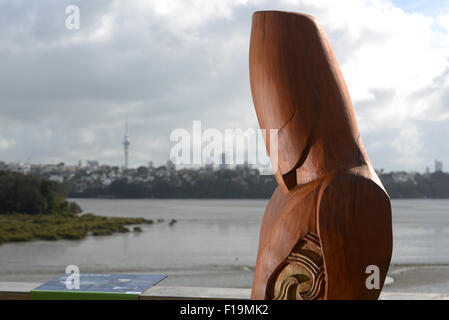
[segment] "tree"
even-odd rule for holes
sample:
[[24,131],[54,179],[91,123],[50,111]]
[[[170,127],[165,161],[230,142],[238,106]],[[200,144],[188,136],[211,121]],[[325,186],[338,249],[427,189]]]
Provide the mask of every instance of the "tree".
[[46,214],[52,214],[69,212],[76,213],[81,212],[79,205],[67,202],[62,186],[59,183],[19,173],[6,171],[0,171],[0,214],[11,213]]

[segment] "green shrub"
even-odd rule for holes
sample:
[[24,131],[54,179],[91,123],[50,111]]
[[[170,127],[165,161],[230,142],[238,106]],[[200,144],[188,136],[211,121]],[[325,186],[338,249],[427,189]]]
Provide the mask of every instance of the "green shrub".
[[[70,239],[70,240],[83,239],[89,234],[96,236],[103,235],[110,235],[117,232],[122,233],[130,232],[127,226],[149,223],[153,223],[153,221],[140,218],[104,217],[100,216],[96,216],[90,213],[81,215],[71,214],[54,215],[42,214],[31,215],[27,214],[8,214],[0,215],[0,243],[15,241],[27,241],[36,239],[45,240]],[[138,232],[143,231],[138,227],[134,227],[133,231]]]

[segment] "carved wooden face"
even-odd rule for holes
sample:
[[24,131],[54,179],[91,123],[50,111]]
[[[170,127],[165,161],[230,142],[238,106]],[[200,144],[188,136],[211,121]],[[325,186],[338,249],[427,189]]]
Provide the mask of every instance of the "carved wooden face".
[[[318,25],[311,17],[278,12],[256,12],[253,17],[253,23],[250,46],[250,77],[253,100],[261,129],[278,129],[278,178],[278,182],[283,183],[289,174],[295,175],[295,169],[302,164],[313,129],[317,124],[319,113],[319,107],[317,94],[315,90],[316,84],[310,79],[315,79],[312,74],[314,68],[321,68],[321,66],[310,66],[310,60],[309,55],[316,53],[318,56],[323,50],[318,35],[321,31]],[[266,146],[270,157],[270,140],[266,138]],[[301,29],[305,32],[297,32]]]

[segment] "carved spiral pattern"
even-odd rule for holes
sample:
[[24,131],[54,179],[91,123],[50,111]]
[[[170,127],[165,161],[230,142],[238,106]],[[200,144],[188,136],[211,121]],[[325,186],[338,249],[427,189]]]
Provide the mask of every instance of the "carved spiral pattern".
[[270,295],[273,300],[307,300],[322,299],[324,290],[324,284],[325,280],[321,248],[318,236],[314,233],[310,233],[300,240],[284,263],[272,277]]

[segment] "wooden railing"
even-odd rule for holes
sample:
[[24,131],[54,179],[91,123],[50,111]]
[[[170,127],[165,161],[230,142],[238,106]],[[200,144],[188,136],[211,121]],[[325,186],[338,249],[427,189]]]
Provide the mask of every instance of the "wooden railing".
[[[241,288],[220,288],[198,287],[173,287],[156,285],[152,287],[139,296],[141,300],[217,300],[225,299],[234,300],[244,300],[249,299],[250,295],[251,289]],[[0,282],[0,300],[25,300],[29,299],[29,292],[42,283],[16,282]],[[449,300],[449,294],[417,293],[401,293],[385,292],[381,294],[381,300]]]

